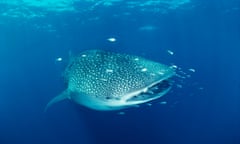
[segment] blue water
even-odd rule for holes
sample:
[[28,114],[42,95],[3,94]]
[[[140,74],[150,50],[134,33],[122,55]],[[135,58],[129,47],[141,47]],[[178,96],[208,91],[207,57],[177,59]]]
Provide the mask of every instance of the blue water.
[[[143,11],[136,9],[126,9],[121,2],[109,7],[100,6],[93,9],[80,12],[46,12],[43,17],[30,18],[18,16],[17,17],[0,15],[0,144],[100,144],[208,144],[240,144],[240,16],[240,0],[221,1],[217,0],[195,0],[174,9],[168,9],[163,12]],[[126,113],[112,112],[100,112],[87,109],[66,100],[54,105],[44,114],[44,108],[48,102],[66,88],[62,74],[69,58],[69,53],[75,54],[88,49],[100,49],[136,55],[140,56],[169,65],[176,65],[186,78],[176,78],[175,87],[166,95],[155,102],[151,106],[144,104],[139,107],[120,111]],[[80,10],[90,5],[79,2],[74,5]],[[9,8],[4,5],[0,5],[6,12]],[[39,8],[32,8],[33,12],[40,12]],[[116,38],[115,42],[107,41],[112,37]],[[56,61],[58,57],[62,57],[63,61]],[[173,56],[166,51],[173,51]],[[168,102],[161,105],[160,102]]]

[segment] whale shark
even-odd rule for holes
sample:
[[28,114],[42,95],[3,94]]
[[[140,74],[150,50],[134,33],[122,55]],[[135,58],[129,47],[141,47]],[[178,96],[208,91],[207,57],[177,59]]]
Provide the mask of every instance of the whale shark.
[[67,84],[67,88],[61,93],[50,101],[45,108],[46,111],[51,105],[63,100],[68,99],[78,104],[94,110],[103,111],[122,110],[120,109],[129,108],[141,104],[146,103],[159,98],[166,94],[171,89],[172,85],[171,78],[175,75],[175,71],[172,67],[153,61],[144,58],[139,56],[94,49],[95,50],[86,50],[71,58],[63,74]]

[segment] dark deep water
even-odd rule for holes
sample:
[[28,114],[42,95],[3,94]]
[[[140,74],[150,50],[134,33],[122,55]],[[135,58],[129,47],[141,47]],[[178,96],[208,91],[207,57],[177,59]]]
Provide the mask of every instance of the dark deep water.
[[[240,144],[240,16],[240,0],[221,1],[195,0],[187,4],[164,12],[141,11],[137,9],[126,9],[121,2],[109,7],[100,6],[90,11],[83,11],[79,13],[63,12],[59,14],[47,11],[45,16],[32,18],[4,16],[2,13],[9,8],[0,2],[2,9],[0,13],[0,117],[0,144],[48,144],[52,143],[63,144],[129,144],[133,143],[146,144]],[[87,109],[68,101],[63,101],[53,106],[44,114],[44,108],[49,100],[65,89],[66,85],[61,75],[67,63],[69,51],[75,54],[88,49],[101,49],[138,55],[169,65],[175,64],[192,77],[180,80],[183,88],[174,87],[172,91],[157,101],[152,102],[152,107],[144,104],[138,108],[124,110],[125,115],[120,115],[116,112],[98,112]],[[80,9],[88,6],[88,4],[76,2]],[[116,43],[106,40],[112,37],[117,38]],[[63,57],[63,62],[56,61],[57,57]],[[171,56],[166,50],[170,50],[175,53]],[[168,104],[158,104],[162,101]],[[194,68],[196,72],[189,70]]]

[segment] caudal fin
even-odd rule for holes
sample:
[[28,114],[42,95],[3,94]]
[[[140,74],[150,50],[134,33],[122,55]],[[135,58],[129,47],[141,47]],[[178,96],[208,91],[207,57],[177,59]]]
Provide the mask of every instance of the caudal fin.
[[46,106],[44,112],[46,112],[47,111],[49,107],[58,102],[66,99],[69,97],[69,93],[68,90],[63,91],[61,94],[60,94],[52,99]]

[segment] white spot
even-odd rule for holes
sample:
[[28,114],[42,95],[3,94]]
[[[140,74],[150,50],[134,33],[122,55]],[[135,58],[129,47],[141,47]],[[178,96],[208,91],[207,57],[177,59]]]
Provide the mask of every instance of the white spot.
[[189,71],[193,72],[197,71],[195,69],[191,68],[187,70],[189,70]]
[[171,68],[177,69],[178,68],[177,65],[171,65]]
[[109,73],[113,73],[113,70],[111,69],[106,69],[106,72]]
[[174,52],[170,50],[167,50],[168,54],[173,55],[174,55]]
[[163,105],[167,104],[167,102],[166,101],[162,101],[162,102],[159,103]]
[[80,55],[83,57],[84,57],[88,56],[85,54]]
[[59,57],[55,59],[57,60],[55,61],[61,62],[63,60],[61,59],[63,58]]
[[153,73],[150,73],[151,76],[155,76],[157,74]]
[[142,90],[144,91],[142,92],[146,93],[148,90],[148,88],[146,88]]
[[112,37],[111,37],[107,39],[109,42],[116,42],[116,38]]
[[136,61],[137,61],[140,59],[138,58],[133,59]]
[[160,71],[157,73],[160,75],[164,75],[164,72]]
[[99,80],[106,81],[107,81],[107,79],[102,78]]
[[147,68],[145,68],[141,69],[142,72],[146,72],[147,70]]

